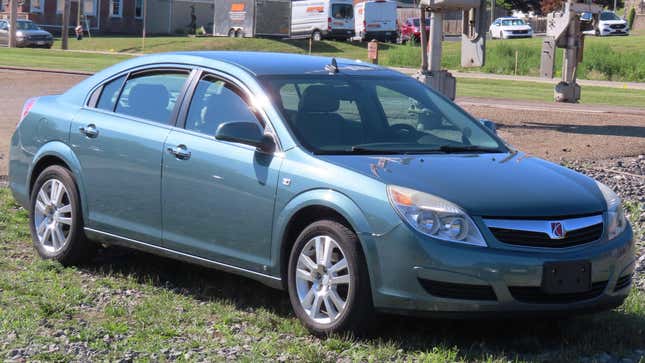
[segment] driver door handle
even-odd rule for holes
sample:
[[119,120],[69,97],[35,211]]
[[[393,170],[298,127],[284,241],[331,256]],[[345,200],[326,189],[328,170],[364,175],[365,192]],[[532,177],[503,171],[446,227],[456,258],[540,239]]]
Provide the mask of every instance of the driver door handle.
[[182,160],[186,160],[190,159],[191,155],[191,154],[190,150],[189,152],[186,146],[182,144],[181,144],[174,147],[168,147],[167,150],[170,154],[174,155],[177,159]]
[[88,124],[87,126],[79,128],[79,132],[89,138],[94,138],[98,137],[99,133],[98,128],[97,130],[96,125],[92,124]]

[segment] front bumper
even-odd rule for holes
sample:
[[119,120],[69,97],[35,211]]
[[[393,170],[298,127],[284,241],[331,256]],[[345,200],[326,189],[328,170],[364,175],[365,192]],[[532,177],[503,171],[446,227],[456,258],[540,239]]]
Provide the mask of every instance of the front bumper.
[[533,36],[533,32],[525,33],[521,34],[517,34],[506,32],[505,33],[504,31],[503,36],[505,39],[518,38],[532,38]]
[[621,35],[629,35],[629,29],[625,28],[621,29],[617,29],[605,28],[600,30],[600,35],[602,36]]
[[25,38],[21,40],[17,40],[16,43],[17,47],[45,47],[50,48],[53,44],[53,39],[39,39],[35,40]]
[[[635,266],[635,249],[631,227],[613,241],[598,241],[585,245],[559,249],[529,248],[469,247],[430,239],[409,229],[404,223],[382,236],[372,237],[368,254],[374,303],[377,310],[418,315],[432,314],[455,317],[475,315],[526,313],[542,313],[557,314],[611,309],[621,304],[628,294],[631,286],[631,279]],[[592,290],[584,293],[563,295],[548,295],[541,291],[543,267],[546,262],[564,262],[581,260],[590,261]]]

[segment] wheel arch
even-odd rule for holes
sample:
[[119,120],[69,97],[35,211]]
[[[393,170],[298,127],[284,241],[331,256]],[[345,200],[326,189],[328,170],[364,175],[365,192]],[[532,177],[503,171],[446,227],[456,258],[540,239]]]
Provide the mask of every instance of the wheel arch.
[[[285,290],[287,281],[286,275],[290,252],[295,240],[305,227],[315,221],[327,218],[335,219],[344,224],[356,234],[360,244],[360,248],[366,260],[369,261],[368,254],[370,250],[368,243],[365,237],[370,229],[366,216],[354,202],[347,196],[337,191],[317,189],[303,193],[294,198],[282,209],[282,213],[278,216],[275,231],[274,241],[275,241],[273,253],[276,272],[281,278]],[[370,270],[368,262],[368,271]]]
[[42,146],[34,157],[27,174],[27,192],[30,200],[33,186],[40,173],[46,168],[53,165],[59,165],[68,169],[73,175],[79,194],[81,207],[84,220],[87,216],[87,210],[86,205],[85,190],[82,177],[80,162],[71,148],[65,143],[58,141],[52,141]]

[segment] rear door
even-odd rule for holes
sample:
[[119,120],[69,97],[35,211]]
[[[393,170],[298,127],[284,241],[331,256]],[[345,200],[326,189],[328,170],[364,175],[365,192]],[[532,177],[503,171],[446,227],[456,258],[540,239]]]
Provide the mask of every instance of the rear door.
[[354,29],[354,9],[353,4],[351,0],[330,0],[329,12],[329,16],[331,19],[331,24],[332,29],[350,30]]
[[396,20],[397,18],[396,3],[387,1],[377,1],[373,2],[367,2],[365,5],[365,16],[366,28],[368,32],[383,31],[396,31]]
[[93,93],[88,107],[83,108],[73,122],[70,135],[70,142],[81,164],[87,209],[85,224],[87,228],[145,242],[159,243],[161,239],[161,162],[164,143],[176,114],[177,101],[181,99],[190,70],[181,68],[166,68],[162,69],[146,69],[122,75],[107,82]]
[[163,245],[171,249],[252,270],[262,273],[262,267],[269,264],[270,256],[273,213],[279,168],[282,162],[281,158],[259,152],[253,147],[216,140],[214,136],[218,126],[225,122],[236,121],[256,122],[260,128],[264,128],[264,120],[249,104],[247,94],[234,81],[217,75],[205,73],[201,76],[180,117],[184,124],[172,130],[166,141],[163,159]]

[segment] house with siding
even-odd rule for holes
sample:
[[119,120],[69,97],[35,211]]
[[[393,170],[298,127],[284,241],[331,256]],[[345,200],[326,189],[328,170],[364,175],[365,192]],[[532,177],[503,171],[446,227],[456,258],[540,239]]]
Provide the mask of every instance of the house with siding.
[[[70,33],[79,21],[85,29],[89,28],[93,34],[112,34],[137,35],[142,33],[144,24],[143,17],[147,15],[146,24],[146,34],[163,34],[186,33],[190,28],[193,13],[197,27],[203,26],[207,29],[212,28],[213,10],[214,6],[212,0],[145,0],[91,0],[72,0],[70,15]],[[62,14],[65,0],[23,0],[18,7],[18,18],[30,19],[44,28],[59,35],[62,27]],[[8,18],[8,0],[0,0],[0,18]],[[147,9],[144,13],[144,3]]]

